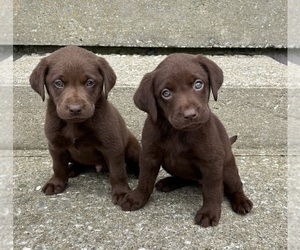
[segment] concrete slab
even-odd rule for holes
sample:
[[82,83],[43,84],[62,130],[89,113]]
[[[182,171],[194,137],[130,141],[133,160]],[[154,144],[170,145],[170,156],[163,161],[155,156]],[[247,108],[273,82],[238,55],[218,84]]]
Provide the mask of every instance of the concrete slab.
[[[202,198],[200,190],[195,187],[183,188],[170,193],[154,192],[149,202],[143,209],[133,212],[123,212],[118,206],[114,206],[111,201],[110,186],[107,174],[87,173],[71,180],[65,193],[53,196],[45,196],[41,191],[41,187],[48,179],[52,173],[51,166],[51,161],[46,151],[15,151],[14,166],[14,249],[177,249],[287,249],[287,188],[286,184],[287,166],[287,157],[277,156],[238,156],[237,160],[246,192],[254,202],[254,210],[245,216],[236,215],[231,209],[228,201],[224,198],[220,223],[217,227],[204,229],[194,224],[193,220],[196,212],[202,204]],[[137,181],[130,176],[129,181],[131,187],[136,187]],[[160,177],[165,176],[165,172],[161,171]]]
[[[224,71],[225,77],[224,85],[220,91],[218,103],[211,100],[211,106],[214,112],[220,117],[227,129],[229,134],[239,134],[239,139],[236,145],[241,154],[286,154],[287,103],[287,67],[267,56],[212,56],[212,60],[218,63]],[[28,80],[33,69],[42,57],[41,55],[26,55],[14,62],[14,149],[46,149],[47,145],[44,135],[43,129],[45,110],[45,105],[37,94],[30,88]],[[109,98],[119,110],[127,122],[130,129],[140,138],[145,115],[135,107],[132,100],[133,94],[144,74],[154,69],[165,56],[113,55],[105,55],[105,57],[113,67],[118,77],[116,86],[110,94]]]
[[70,44],[91,46],[154,47],[188,47],[205,48],[210,47],[225,48],[278,48],[287,47],[287,0],[271,0],[267,1],[253,0],[231,0],[219,1],[204,0],[200,1],[186,0],[183,4],[181,0],[171,1],[123,1],[119,0],[109,1],[47,1],[42,4],[36,0],[15,0],[14,5],[14,45],[66,45]]
[[[11,249],[13,244],[13,213],[12,209],[13,205],[13,185],[12,187],[13,179],[13,155],[12,151],[13,147],[13,69],[12,46],[0,46],[0,98],[1,102],[0,109],[0,170],[1,168],[0,177],[0,228],[0,249]],[[0,19],[3,17],[2,8],[0,11]],[[2,2],[0,2],[0,6],[3,7]]]
[[[13,245],[13,152],[11,148],[11,150],[6,150],[0,149],[0,167],[1,171],[0,176],[0,222],[1,220],[0,229],[0,249],[12,249]],[[12,148],[12,144],[11,147]]]
[[[239,154],[286,155],[287,137],[287,93],[286,89],[269,88],[224,88],[220,93],[218,102],[211,101],[211,107],[214,113],[216,113],[222,121],[230,135],[238,134],[238,142],[235,144]],[[38,95],[34,93],[27,87],[14,87],[14,94],[15,101],[14,108],[14,149],[23,149],[27,150],[40,149],[47,149],[47,144],[43,131],[45,112],[45,104]],[[117,88],[112,91],[109,98],[118,109],[124,118],[130,130],[140,139],[141,133],[145,118],[145,114],[135,107],[132,100],[135,88]]]
[[[10,1],[0,0],[0,7],[1,5],[0,12],[1,34],[0,35],[0,45],[12,45],[13,43],[13,1]],[[1,54],[1,48],[0,50],[0,56]]]
[[[260,55],[246,56],[248,55],[216,55],[214,56],[206,55],[219,65],[224,72],[224,83],[223,87],[231,87],[235,88],[240,87],[250,88],[254,87],[273,88],[287,88],[287,66],[275,60],[268,56]],[[107,60],[114,70],[117,76],[117,82],[115,87],[137,87],[144,74],[153,70],[167,55],[140,55],[136,54],[132,55],[106,54],[98,54]],[[14,77],[14,85],[17,86],[21,85],[28,86],[29,84],[29,77],[32,71],[41,59],[50,54],[32,54],[18,55],[18,59],[14,61],[13,69]]]

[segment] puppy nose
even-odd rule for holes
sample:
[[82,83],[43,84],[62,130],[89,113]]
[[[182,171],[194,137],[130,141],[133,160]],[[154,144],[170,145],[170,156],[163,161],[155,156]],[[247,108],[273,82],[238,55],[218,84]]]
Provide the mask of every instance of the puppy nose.
[[197,115],[197,113],[195,109],[193,108],[189,108],[191,109],[186,109],[183,113],[184,118],[187,119],[194,119]]
[[82,107],[81,105],[75,104],[71,104],[73,105],[68,105],[68,107],[70,114],[75,115],[77,115],[81,113]]

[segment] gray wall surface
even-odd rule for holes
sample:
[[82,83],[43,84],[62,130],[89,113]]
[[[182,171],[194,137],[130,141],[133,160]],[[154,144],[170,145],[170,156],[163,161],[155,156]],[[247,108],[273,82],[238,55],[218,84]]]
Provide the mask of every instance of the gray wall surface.
[[140,0],[132,1],[113,0],[109,1],[100,1],[92,0],[86,1],[14,0],[14,45],[66,45],[70,44],[86,46],[114,46],[137,47],[175,47],[208,48],[212,47],[223,48],[287,48],[287,0],[268,0],[264,1],[258,0],[189,0],[183,1],[179,0],[153,1]]

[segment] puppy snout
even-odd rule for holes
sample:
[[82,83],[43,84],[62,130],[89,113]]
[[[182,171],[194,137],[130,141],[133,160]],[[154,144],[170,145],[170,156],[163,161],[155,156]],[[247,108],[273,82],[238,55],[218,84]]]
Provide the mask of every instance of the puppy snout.
[[76,104],[70,104],[72,105],[68,105],[68,109],[71,115],[75,115],[73,116],[81,114],[82,110],[82,105]]
[[190,109],[186,109],[183,113],[183,115],[184,119],[188,120],[192,120],[196,118],[197,117],[197,113],[196,109],[192,108],[188,108]]

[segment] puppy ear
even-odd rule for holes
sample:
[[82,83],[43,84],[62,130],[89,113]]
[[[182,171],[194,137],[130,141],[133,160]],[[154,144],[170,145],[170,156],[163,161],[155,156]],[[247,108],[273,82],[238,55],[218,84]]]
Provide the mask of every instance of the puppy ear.
[[223,72],[221,68],[214,62],[211,60],[207,58],[202,55],[198,55],[197,57],[199,62],[201,65],[206,71],[208,73],[210,86],[212,90],[213,96],[215,101],[217,101],[217,93],[223,82]]
[[153,73],[151,72],[152,73],[147,73],[142,79],[139,86],[134,95],[133,99],[136,106],[143,111],[147,112],[155,123],[157,120],[157,110],[156,103],[154,95],[153,80]]
[[99,69],[104,79],[105,95],[106,100],[108,98],[108,94],[110,91],[114,86],[116,82],[116,75],[112,68],[109,64],[104,58],[100,57],[98,57],[98,61]]
[[36,92],[41,96],[43,101],[45,100],[45,91],[44,86],[46,83],[46,77],[48,69],[48,63],[46,58],[43,58],[36,67],[33,71],[31,75],[29,80],[31,85],[32,89]]

